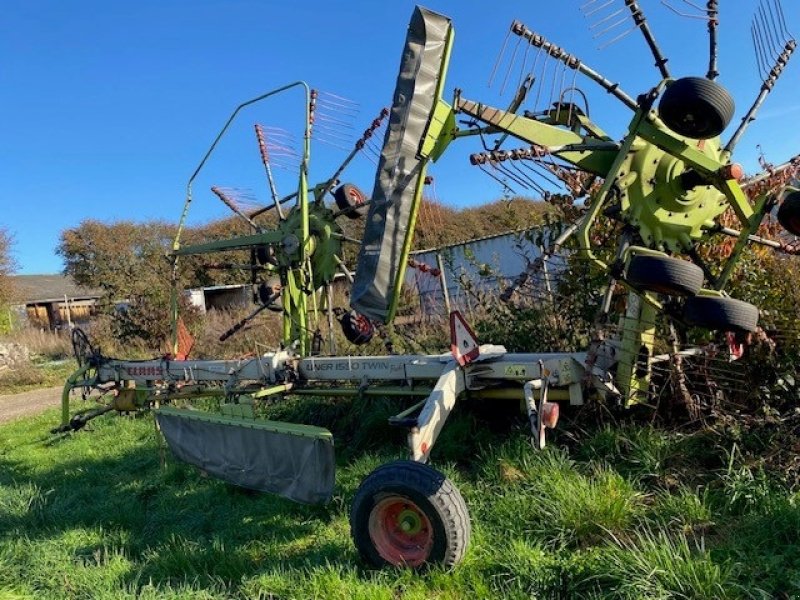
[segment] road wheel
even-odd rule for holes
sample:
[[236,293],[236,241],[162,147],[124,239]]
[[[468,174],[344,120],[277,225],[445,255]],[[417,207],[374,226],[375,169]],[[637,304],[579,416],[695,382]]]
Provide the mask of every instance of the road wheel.
[[469,542],[471,527],[467,508],[459,491],[443,474],[426,465],[411,461],[396,461],[377,468],[361,484],[353,502],[350,517],[351,532],[355,545],[363,559],[376,567],[391,566],[418,568],[428,565],[439,564],[449,567],[459,562],[464,556]]
[[786,195],[778,210],[777,219],[784,229],[796,236],[800,236],[800,191],[794,191]]
[[756,330],[758,322],[759,312],[757,307],[749,303],[731,298],[724,297],[696,296],[687,298],[684,306],[683,319],[687,324],[713,330],[751,332]]
[[368,199],[366,195],[356,186],[352,184],[346,183],[338,187],[333,194],[338,208],[348,217],[352,219],[357,219],[367,214],[368,207],[364,205]]
[[711,139],[721,134],[733,118],[735,107],[733,99],[727,90],[716,82],[700,77],[686,77],[675,81],[664,90],[658,108],[659,116],[670,129],[679,134],[694,139]]
[[626,277],[626,281],[636,288],[663,294],[689,296],[695,295],[702,288],[704,276],[702,269],[693,263],[679,259],[666,256],[634,255],[629,262]]

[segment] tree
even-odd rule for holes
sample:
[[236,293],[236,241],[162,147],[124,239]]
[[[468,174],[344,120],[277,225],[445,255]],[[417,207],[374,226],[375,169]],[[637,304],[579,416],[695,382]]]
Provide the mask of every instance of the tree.
[[521,197],[517,197],[507,200],[497,200],[487,204],[469,208],[457,209],[446,206],[434,200],[423,198],[418,215],[414,243],[415,249],[426,249],[517,230],[526,229],[543,223],[547,215],[553,213],[553,207],[546,203]]
[[163,222],[138,223],[123,221],[107,224],[94,220],[85,220],[78,227],[63,231],[56,252],[64,258],[65,273],[72,276],[77,284],[88,287],[99,288],[105,292],[101,310],[114,316],[114,333],[122,342],[140,338],[153,347],[166,339],[170,331],[169,318],[171,267],[166,255],[171,246],[175,227]]
[[[170,334],[170,299],[172,284],[172,262],[168,256],[177,230],[175,225],[160,221],[139,223],[128,221],[105,223],[90,219],[62,232],[56,252],[64,259],[66,273],[80,285],[105,291],[100,309],[112,318],[112,333],[117,340],[123,342],[143,341],[152,349],[159,348]],[[181,257],[180,261],[178,289],[219,284],[248,282],[251,274],[246,270],[229,270],[209,268],[213,264],[225,263],[244,264],[249,263],[249,254],[240,251]],[[235,218],[212,222],[204,226],[187,229],[182,237],[185,245],[250,233],[250,227],[240,219]]]
[[12,299],[14,292],[11,276],[17,268],[17,264],[12,254],[13,238],[8,229],[4,227],[0,227],[0,306],[7,305]]

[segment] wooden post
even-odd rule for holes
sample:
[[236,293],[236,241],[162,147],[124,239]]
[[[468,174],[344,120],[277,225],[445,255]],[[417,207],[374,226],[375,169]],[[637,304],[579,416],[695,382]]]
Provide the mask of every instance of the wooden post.
[[72,328],[71,312],[70,309],[69,300],[66,294],[64,296],[66,312],[67,320],[68,324],[68,328],[71,332]]
[[440,284],[442,289],[445,306],[447,314],[448,316],[451,312],[451,307],[449,295],[445,273],[443,261],[440,253],[438,251],[436,254],[437,265],[439,270],[439,274]]

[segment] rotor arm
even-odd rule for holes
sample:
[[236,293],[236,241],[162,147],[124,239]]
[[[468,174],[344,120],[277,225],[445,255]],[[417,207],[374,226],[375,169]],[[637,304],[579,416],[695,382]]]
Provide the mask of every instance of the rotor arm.
[[542,49],[550,56],[562,62],[570,68],[578,71],[592,80],[623,103],[634,112],[637,108],[636,101],[619,88],[619,84],[612,82],[593,69],[584,64],[578,57],[567,52],[562,48],[549,41],[541,35],[534,32],[518,21],[514,21],[511,26],[512,33],[526,40],[530,45]]
[[243,236],[188,246],[183,246],[173,251],[172,255],[177,256],[201,254],[217,252],[229,250],[246,249],[259,246],[281,243],[286,235],[279,231],[270,231],[257,234]]
[[618,144],[588,136],[583,136],[573,131],[472,101],[458,98],[456,102],[456,110],[485,123],[498,131],[505,132],[528,143],[547,148],[551,154],[581,169],[603,177],[607,175],[615,156],[619,150]]

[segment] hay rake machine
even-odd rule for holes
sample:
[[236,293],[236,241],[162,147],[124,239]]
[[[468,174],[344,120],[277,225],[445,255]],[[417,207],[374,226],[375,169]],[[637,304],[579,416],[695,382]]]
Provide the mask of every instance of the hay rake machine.
[[[171,355],[140,362],[103,357],[80,330],[72,336],[80,368],[64,387],[62,431],[78,429],[100,413],[151,408],[172,451],[179,458],[235,485],[276,493],[303,503],[327,502],[334,488],[334,447],[331,433],[323,428],[254,418],[254,406],[293,395],[405,397],[410,405],[389,422],[408,431],[409,460],[382,465],[364,480],[351,507],[351,531],[360,554],[372,564],[418,567],[431,563],[456,564],[465,554],[471,533],[466,503],[450,480],[427,464],[438,435],[460,398],[524,400],[535,447],[544,448],[546,429],[556,426],[561,401],[575,406],[591,401],[631,405],[648,397],[653,370],[699,348],[657,355],[654,350],[657,320],[730,332],[755,332],[759,315],[756,306],[731,298],[723,291],[746,244],[755,243],[797,254],[791,235],[800,235],[800,191],[789,186],[799,167],[797,159],[748,179],[732,158],[732,151],[796,49],[777,0],[763,1],[751,31],[763,82],[760,93],[726,144],[719,138],[734,116],[734,100],[717,81],[717,2],[710,1],[701,16],[707,23],[711,43],[707,76],[673,78],[637,1],[625,0],[615,13],[602,13],[614,2],[591,0],[582,5],[596,35],[621,38],[612,27],[623,22],[642,33],[660,74],[653,87],[634,98],[570,53],[515,20],[508,32],[524,50],[519,86],[505,110],[467,99],[459,88],[450,103],[442,98],[454,34],[450,18],[419,8],[413,11],[391,108],[381,113],[334,175],[314,185],[310,182],[310,146],[317,96],[304,82],[293,83],[238,106],[192,176],[172,255],[176,274],[181,256],[235,250],[249,252],[259,311],[270,308],[283,312],[283,346],[274,352],[242,360],[193,360],[184,355],[176,289],[173,294],[174,346]],[[501,346],[479,344],[461,313],[451,312],[451,353],[432,355],[324,355],[320,326],[339,320],[346,340],[358,346],[393,322],[396,313],[429,162],[437,160],[457,139],[479,137],[484,149],[470,156],[470,162],[507,186],[525,185],[554,200],[543,182],[557,180],[570,194],[556,196],[575,205],[576,218],[513,285],[521,282],[567,244],[608,277],[592,343],[581,353],[509,353]],[[273,203],[278,227],[266,230],[218,190],[214,192],[253,228],[251,234],[190,246],[181,245],[181,234],[192,198],[192,184],[226,130],[244,107],[290,90],[303,92],[306,107],[297,191],[283,199],[276,193],[263,129],[257,131]],[[575,85],[576,76],[583,75],[618,100],[631,115],[625,135],[618,141],[606,134],[573,99],[586,96]],[[344,168],[387,120],[372,196],[339,181]],[[366,226],[354,270],[343,265],[341,246],[347,239],[337,219],[363,217]],[[736,240],[721,265],[705,264],[697,248],[717,235]],[[593,244],[594,229],[610,221],[620,228],[613,254],[601,254]],[[339,271],[352,281],[349,308],[334,310],[330,285]],[[222,396],[221,413],[175,407],[173,400]],[[69,392],[80,388],[98,394],[99,405],[72,416]],[[758,235],[764,217],[774,212],[788,233],[776,240]],[[627,293],[623,311],[615,317],[612,298],[620,287]],[[547,95],[551,96],[542,110],[523,109],[533,96]],[[615,335],[606,335],[616,317]],[[526,71],[530,51],[536,55]]]

